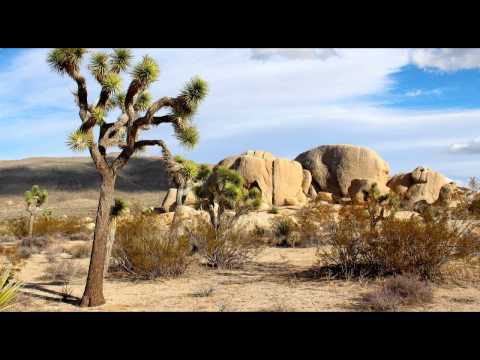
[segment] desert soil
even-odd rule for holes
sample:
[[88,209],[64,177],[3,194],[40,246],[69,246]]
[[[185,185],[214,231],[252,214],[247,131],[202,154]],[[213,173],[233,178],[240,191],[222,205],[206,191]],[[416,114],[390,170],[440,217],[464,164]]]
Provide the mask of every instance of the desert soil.
[[[236,270],[221,270],[209,269],[196,264],[192,265],[186,274],[178,278],[149,281],[118,280],[110,276],[106,279],[104,290],[107,303],[99,307],[86,309],[61,301],[62,284],[41,280],[46,268],[51,264],[44,254],[33,255],[24,265],[18,276],[25,284],[19,303],[11,311],[165,311],[207,312],[264,311],[280,312],[286,311],[355,311],[361,294],[371,290],[379,284],[374,281],[342,281],[333,279],[323,280],[316,279],[303,275],[316,261],[315,248],[266,248],[256,259],[242,269]],[[434,288],[434,303],[424,306],[405,309],[407,311],[480,311],[480,290],[479,286],[437,285]],[[71,295],[78,298],[82,295],[88,263],[88,259],[72,259],[64,252],[56,261],[75,261],[83,271],[70,285]],[[79,241],[65,241],[64,247],[74,246],[85,242]]]

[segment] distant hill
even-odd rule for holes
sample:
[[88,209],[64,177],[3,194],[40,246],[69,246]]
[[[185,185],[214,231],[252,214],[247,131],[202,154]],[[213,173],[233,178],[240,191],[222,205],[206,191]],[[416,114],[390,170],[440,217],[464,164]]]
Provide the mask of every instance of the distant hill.
[[[40,157],[9,161],[0,161],[0,195],[21,195],[34,184],[41,186],[50,191],[70,191],[74,192],[92,190],[98,190],[101,180],[90,158],[84,157],[73,157],[57,158]],[[166,191],[170,185],[159,157],[138,157],[132,158],[120,173],[117,180],[117,190],[124,192]]]
[[[45,207],[60,215],[65,214],[86,215],[91,216],[95,214],[98,202],[98,193],[101,179],[94,166],[91,159],[87,157],[69,157],[61,158],[40,157],[9,161],[0,161],[0,218],[19,216],[25,212],[25,204],[22,195],[35,184],[47,189],[49,193],[49,198]],[[145,206],[160,206],[168,188],[172,185],[167,177],[159,157],[133,157],[119,175],[117,181],[115,196],[131,202],[137,202]]]

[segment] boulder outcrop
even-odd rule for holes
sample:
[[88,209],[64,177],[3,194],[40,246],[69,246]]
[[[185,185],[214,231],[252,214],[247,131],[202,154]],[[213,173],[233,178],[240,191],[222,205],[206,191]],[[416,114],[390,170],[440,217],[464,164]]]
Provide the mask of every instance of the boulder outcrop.
[[248,186],[256,186],[262,191],[262,203],[276,206],[293,205],[298,205],[306,203],[307,197],[311,182],[311,174],[302,168],[301,164],[295,161],[274,157],[272,153],[261,151],[248,151],[240,155],[228,157],[218,163],[218,166],[223,166],[239,172],[245,180]]
[[393,191],[400,194],[404,197],[404,203],[407,205],[412,205],[420,201],[425,200],[428,204],[432,204],[438,200],[442,187],[450,183],[451,181],[441,174],[428,168],[419,166],[412,171],[413,172],[399,174],[392,177],[386,185]]
[[297,156],[295,160],[299,162],[303,167],[311,172],[312,176],[312,183],[316,191],[321,191],[330,192],[339,197],[344,197],[348,196],[348,190],[353,179],[370,179],[376,182],[380,185],[385,185],[389,177],[389,165],[373,150],[363,147],[351,145],[323,145],[305,152]]

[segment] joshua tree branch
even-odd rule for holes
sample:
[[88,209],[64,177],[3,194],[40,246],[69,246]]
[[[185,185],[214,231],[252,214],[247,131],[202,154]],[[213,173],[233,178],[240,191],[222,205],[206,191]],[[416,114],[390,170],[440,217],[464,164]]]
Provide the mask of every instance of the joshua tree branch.
[[[83,124],[91,122],[92,116],[87,119],[89,111],[88,100],[88,95],[85,78],[81,75],[78,69],[73,69],[67,73],[76,81],[78,89],[78,100],[80,111],[80,117],[82,121],[82,128]],[[89,151],[97,169],[103,173],[109,170],[109,167],[106,161],[100,152],[97,146],[93,141],[93,132],[91,127],[86,129],[87,136],[88,136],[92,144],[89,148]]]
[[[123,167],[139,146],[137,141],[139,129],[146,125],[153,124],[157,125],[163,122],[175,122],[175,116],[157,117],[155,122],[152,122],[155,120],[154,116],[157,111],[166,106],[174,107],[175,100],[169,97],[164,97],[153,103],[146,112],[145,116],[135,119],[134,120],[133,97],[128,104],[125,99],[125,107],[129,106],[130,110],[127,109],[128,120],[125,121],[132,124],[128,125],[127,136],[127,142],[126,146],[120,154],[114,161],[112,165],[115,172]],[[163,147],[160,143],[152,143],[140,145],[141,146],[157,145],[162,147],[163,150],[165,145],[162,140],[157,140],[163,143]],[[134,92],[130,89],[135,81],[135,79],[129,87],[129,92]]]

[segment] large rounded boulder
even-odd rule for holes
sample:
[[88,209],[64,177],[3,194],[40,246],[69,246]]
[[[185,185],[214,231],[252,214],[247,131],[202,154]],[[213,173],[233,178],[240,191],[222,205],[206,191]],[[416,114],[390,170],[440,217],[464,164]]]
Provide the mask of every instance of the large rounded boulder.
[[304,204],[307,200],[306,191],[310,186],[311,178],[311,174],[303,169],[300,163],[291,160],[278,158],[274,157],[272,153],[261,151],[248,151],[239,155],[226,158],[218,163],[218,166],[222,166],[239,172],[245,180],[248,186],[256,186],[262,191],[262,202],[265,204],[278,206]]
[[351,145],[323,145],[305,152],[297,156],[295,160],[299,162],[303,167],[311,172],[312,176],[312,183],[316,191],[323,191],[330,192],[339,197],[345,197],[349,195],[348,190],[353,179],[368,179],[380,185],[385,185],[389,178],[389,165],[373,150],[363,147]]

